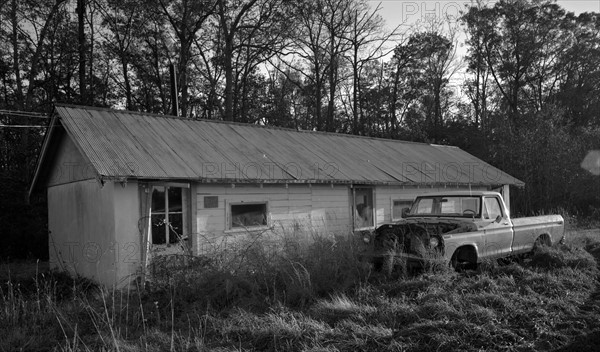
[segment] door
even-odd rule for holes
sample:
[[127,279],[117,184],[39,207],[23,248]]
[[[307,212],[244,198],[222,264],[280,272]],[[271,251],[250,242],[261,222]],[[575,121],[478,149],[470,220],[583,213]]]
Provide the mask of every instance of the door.
[[484,197],[483,208],[483,226],[485,241],[485,247],[484,252],[486,257],[491,258],[498,258],[508,256],[512,251],[512,247],[514,235],[512,225],[507,215],[502,208],[500,201],[497,197]]

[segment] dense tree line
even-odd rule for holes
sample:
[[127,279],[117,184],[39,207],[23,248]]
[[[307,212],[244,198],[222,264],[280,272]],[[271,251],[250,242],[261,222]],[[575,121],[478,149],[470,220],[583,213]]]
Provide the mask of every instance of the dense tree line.
[[[24,116],[0,112],[0,125],[42,125],[47,122],[33,113],[49,113],[56,102],[110,107],[166,114],[172,112],[169,66],[176,66],[180,117],[205,118],[425,142],[457,145],[526,182],[526,188],[513,191],[514,212],[525,214],[562,209],[600,216],[600,180],[578,166],[588,150],[600,148],[600,16],[594,13],[570,14],[552,1],[530,0],[500,0],[492,4],[475,4],[465,8],[458,25],[441,18],[407,30],[388,29],[381,16],[381,8],[362,0],[109,0],[0,0],[0,110],[18,110],[32,113]],[[23,202],[45,129],[0,127],[0,221],[3,253],[24,254],[30,238],[44,235],[43,205],[29,206]]]

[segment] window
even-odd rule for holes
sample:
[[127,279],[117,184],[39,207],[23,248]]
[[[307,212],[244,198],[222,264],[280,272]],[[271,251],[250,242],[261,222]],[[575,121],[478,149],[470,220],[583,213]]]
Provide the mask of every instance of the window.
[[462,198],[462,202],[461,213],[465,213],[465,211],[467,211],[471,210],[474,214],[472,215],[480,214],[479,209],[480,199],[475,197],[469,197],[465,198]]
[[499,216],[503,217],[502,216],[502,212],[500,204],[497,198],[493,197],[495,198],[485,198],[485,203],[484,201],[485,206],[484,211],[484,218],[487,219],[495,219]]
[[241,228],[247,228],[265,226],[267,225],[267,202],[262,203],[253,203],[231,204],[230,211],[231,216],[230,229]]
[[423,198],[425,199],[420,199],[416,205],[415,213],[420,214],[431,213],[435,212],[433,210],[433,199],[431,198]]
[[400,200],[393,200],[392,203],[392,220],[395,220],[400,219],[404,217],[403,210],[407,208],[409,211],[413,202],[412,200],[402,199],[398,199]]
[[373,201],[373,190],[370,188],[354,188],[354,206],[354,216],[355,228],[361,228],[372,227],[374,226],[373,211],[374,206]]
[[446,215],[470,217],[478,217],[480,213],[480,197],[460,196],[454,196],[442,197],[436,196],[428,197],[426,196],[417,198],[417,199],[411,213],[426,216],[433,216]]
[[188,235],[184,225],[188,215],[188,208],[186,204],[188,200],[186,189],[181,187],[159,186],[153,186],[152,190],[151,207],[150,211],[152,228],[151,226],[152,244],[171,244],[178,243]]
[[462,207],[460,200],[461,199],[455,198],[446,198],[441,200],[441,209],[440,213],[443,214],[453,214],[462,213],[461,209]]

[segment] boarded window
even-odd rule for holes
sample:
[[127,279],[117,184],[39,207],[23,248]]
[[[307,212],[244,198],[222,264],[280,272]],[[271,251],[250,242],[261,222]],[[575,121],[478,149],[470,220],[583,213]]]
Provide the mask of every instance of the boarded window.
[[403,210],[407,208],[410,209],[411,206],[413,202],[412,200],[402,199],[398,200],[393,200],[392,209],[392,218],[393,220],[400,219],[404,217]]
[[207,209],[214,208],[218,208],[218,196],[205,196],[204,199],[204,208]]
[[252,203],[250,204],[232,204],[230,209],[231,213],[231,221],[230,228],[245,228],[261,226],[267,226],[267,203]]

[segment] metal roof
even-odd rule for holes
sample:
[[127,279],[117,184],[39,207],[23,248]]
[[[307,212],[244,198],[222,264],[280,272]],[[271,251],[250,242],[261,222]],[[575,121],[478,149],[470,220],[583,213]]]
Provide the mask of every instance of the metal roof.
[[[156,179],[196,180],[202,182],[331,183],[422,185],[446,184],[499,185],[524,185],[521,181],[456,147],[402,141],[340,134],[297,130],[210,120],[194,120],[151,114],[58,104],[55,108],[55,123],[61,124],[80,151],[90,162],[101,179]],[[42,154],[38,163],[38,169],[47,157]],[[51,143],[48,135],[46,143]]]

